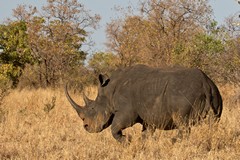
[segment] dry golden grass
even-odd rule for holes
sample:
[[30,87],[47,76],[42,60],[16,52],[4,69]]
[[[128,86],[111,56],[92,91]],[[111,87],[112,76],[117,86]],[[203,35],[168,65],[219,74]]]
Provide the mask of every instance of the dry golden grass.
[[[131,144],[127,146],[122,145],[115,141],[112,136],[109,129],[104,130],[102,133],[94,134],[87,133],[82,126],[82,122],[79,118],[66,99],[63,90],[49,90],[14,90],[5,98],[0,108],[0,159],[94,159],[134,159],[138,160],[153,159],[240,159],[240,87],[228,86],[221,87],[221,91],[224,101],[224,108],[222,117],[220,123],[210,128],[207,124],[192,127],[192,132],[188,138],[185,137],[181,142],[171,143],[171,138],[176,135],[176,131],[162,131],[158,130],[153,136],[144,141],[140,140],[141,134],[141,125],[136,125],[124,132],[132,135],[133,139]],[[97,92],[91,88],[88,92],[93,99]],[[83,103],[79,95],[73,95],[74,99],[80,103]]]

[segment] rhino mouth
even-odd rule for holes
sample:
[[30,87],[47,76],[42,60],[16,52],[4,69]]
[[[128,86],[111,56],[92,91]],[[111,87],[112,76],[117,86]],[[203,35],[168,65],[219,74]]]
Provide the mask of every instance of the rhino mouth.
[[112,114],[109,118],[106,123],[102,125],[98,125],[94,128],[89,127],[88,125],[84,125],[84,128],[87,132],[92,133],[98,133],[102,131],[111,125],[114,117],[114,114]]

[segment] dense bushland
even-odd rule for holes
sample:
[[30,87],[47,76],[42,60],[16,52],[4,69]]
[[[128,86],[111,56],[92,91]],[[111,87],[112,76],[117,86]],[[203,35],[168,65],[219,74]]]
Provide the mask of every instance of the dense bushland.
[[93,44],[90,40],[91,31],[98,28],[98,24],[101,15],[93,14],[80,3],[74,0],[67,1],[55,0],[48,0],[46,4],[42,8],[33,6],[19,5],[13,12],[13,17],[3,24],[0,25],[0,46],[2,50],[0,57],[0,73],[1,87],[9,88],[14,87],[27,88],[51,87],[55,88],[69,81],[75,86],[79,86],[94,83],[96,75],[103,72],[108,73],[120,66],[127,66],[140,63],[158,67],[173,66],[178,65],[190,67],[196,67],[205,71],[210,77],[219,82],[238,82],[240,79],[240,39],[239,35],[240,30],[238,24],[239,20],[237,14],[226,19],[226,24],[220,25],[214,20],[211,7],[207,1],[202,1],[194,0],[190,2],[186,0],[180,1],[155,0],[145,1],[139,0],[137,9],[119,10],[121,16],[108,23],[106,31],[108,39],[107,44],[108,52],[100,51],[96,53],[90,53],[82,47],[94,48]]

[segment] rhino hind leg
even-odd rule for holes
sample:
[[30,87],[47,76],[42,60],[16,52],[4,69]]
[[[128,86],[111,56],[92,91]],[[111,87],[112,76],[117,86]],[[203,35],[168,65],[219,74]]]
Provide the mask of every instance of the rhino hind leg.
[[174,129],[175,128],[179,130],[178,131],[177,135],[173,138],[172,137],[172,142],[173,144],[178,141],[182,141],[184,138],[184,137],[188,138],[190,134],[191,130],[191,125],[189,125],[190,121],[189,123],[189,117],[187,116],[183,117],[184,114],[180,115],[182,114],[175,113],[177,114],[174,114],[172,118],[173,118],[173,122],[175,125]]
[[192,128],[188,127],[184,126],[186,127],[181,127],[178,129],[178,133],[177,134],[173,139],[172,137],[172,144],[176,143],[177,141],[181,142],[184,138],[188,139],[190,135],[191,129]]

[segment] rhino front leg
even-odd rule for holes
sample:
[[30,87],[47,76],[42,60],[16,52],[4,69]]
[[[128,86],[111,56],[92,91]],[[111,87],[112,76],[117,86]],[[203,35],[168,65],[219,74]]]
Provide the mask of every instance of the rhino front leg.
[[118,141],[122,143],[129,142],[131,141],[131,139],[130,137],[126,138],[126,136],[122,134],[122,130],[124,130],[126,128],[130,127],[135,124],[135,123],[137,116],[128,112],[129,113],[124,112],[126,113],[117,112],[114,117],[111,127],[111,131],[114,138]]
[[118,128],[112,127],[112,134],[115,139],[120,142],[120,143],[125,142],[127,141],[125,135],[122,134],[122,129]]
[[145,123],[143,123],[142,134],[142,138],[143,140],[148,138],[149,136],[152,137],[156,129],[157,128],[153,125],[149,125]]

